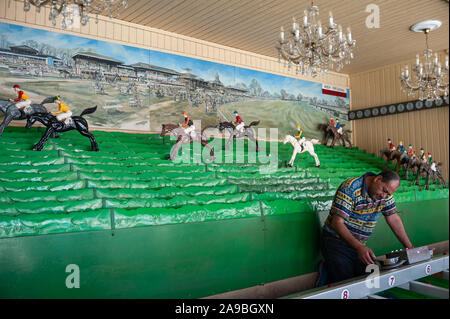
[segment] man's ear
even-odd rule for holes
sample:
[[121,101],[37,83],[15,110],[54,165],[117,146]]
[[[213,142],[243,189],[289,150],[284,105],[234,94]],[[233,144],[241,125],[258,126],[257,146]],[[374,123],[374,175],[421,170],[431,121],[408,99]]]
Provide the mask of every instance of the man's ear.
[[377,183],[382,181],[382,176],[381,175],[377,175],[374,179],[375,183],[376,181]]

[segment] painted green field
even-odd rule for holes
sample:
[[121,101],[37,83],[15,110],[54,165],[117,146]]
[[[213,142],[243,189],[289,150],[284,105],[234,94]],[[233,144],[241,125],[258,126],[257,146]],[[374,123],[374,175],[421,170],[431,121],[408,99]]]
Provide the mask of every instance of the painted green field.
[[[233,113],[236,109],[247,124],[256,120],[262,121],[258,127],[273,128],[278,128],[279,135],[279,139],[283,139],[284,135],[297,135],[296,125],[300,125],[304,136],[309,139],[313,138],[322,140],[323,136],[322,132],[318,131],[318,124],[329,122],[329,115],[310,106],[303,102],[274,100],[264,100],[262,101],[253,101],[234,103],[223,105],[220,109],[229,120],[235,120]],[[350,126],[349,122],[342,120],[342,124],[347,128]]]

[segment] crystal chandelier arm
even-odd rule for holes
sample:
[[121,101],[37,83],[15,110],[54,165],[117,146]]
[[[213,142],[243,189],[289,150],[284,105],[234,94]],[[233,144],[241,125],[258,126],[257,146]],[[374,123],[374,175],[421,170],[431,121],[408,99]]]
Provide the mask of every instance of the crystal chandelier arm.
[[284,59],[288,61],[292,61],[300,58],[299,54],[298,56],[291,55],[287,52],[281,48],[279,51],[281,55]]
[[64,0],[60,5],[59,10],[57,7],[56,0],[53,4],[52,2],[53,6],[53,10],[54,8],[58,13],[59,15],[66,4]]
[[32,3],[36,6],[42,6],[40,7],[44,6],[52,0],[31,0]]
[[63,17],[61,24],[63,28],[65,28],[72,23],[72,19],[73,15],[71,11],[73,5],[78,6],[78,10],[80,14],[80,21],[82,25],[86,25],[89,21],[88,11],[89,13],[97,14],[96,21],[98,23],[98,15],[104,12],[110,13],[108,17],[119,16],[119,11],[121,7],[127,8],[127,0],[24,0],[24,11],[29,11],[31,5],[35,6],[39,12],[41,7],[46,6],[50,7],[49,21],[50,19],[53,25],[56,25],[56,20],[61,13]]
[[280,47],[278,48],[279,52],[281,55],[285,60],[294,62],[295,60],[298,64],[298,60],[301,58],[302,54],[303,53],[299,52],[298,47],[295,43],[292,45],[293,50],[297,51],[299,54],[296,55],[294,54],[289,53],[290,44],[288,41],[282,42],[280,40]]
[[288,68],[293,63],[297,65],[297,72],[300,71],[304,74],[310,73],[313,77],[317,76],[320,72],[325,72],[337,65],[337,72],[343,67],[343,61],[347,64],[353,57],[353,51],[356,41],[351,39],[351,30],[347,28],[348,32],[345,36],[341,26],[334,23],[331,11],[330,14],[330,23],[327,25],[321,23],[319,19],[319,8],[311,2],[311,7],[304,11],[303,19],[298,22],[293,17],[292,29],[289,33],[290,39],[284,39],[284,30],[282,26],[278,48],[279,58],[288,62]]
[[405,84],[405,87],[409,89],[411,89],[415,91],[419,89],[420,87],[420,82],[417,82],[416,86],[411,80],[410,78],[401,78],[402,80],[402,84]]

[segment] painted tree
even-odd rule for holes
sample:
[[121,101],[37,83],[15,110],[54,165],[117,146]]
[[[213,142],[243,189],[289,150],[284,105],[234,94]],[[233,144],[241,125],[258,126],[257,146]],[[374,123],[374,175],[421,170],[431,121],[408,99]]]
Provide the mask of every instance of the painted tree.
[[336,97],[335,101],[334,101],[336,106],[340,108],[345,108],[347,103],[346,102],[344,98],[340,97]]
[[263,90],[259,83],[256,79],[252,79],[250,84],[248,88],[249,88],[250,95],[251,94],[255,96],[261,96],[263,92]]
[[39,51],[39,46],[40,46],[38,42],[34,40],[27,40],[23,42],[23,46],[24,45],[28,46],[34,49]]

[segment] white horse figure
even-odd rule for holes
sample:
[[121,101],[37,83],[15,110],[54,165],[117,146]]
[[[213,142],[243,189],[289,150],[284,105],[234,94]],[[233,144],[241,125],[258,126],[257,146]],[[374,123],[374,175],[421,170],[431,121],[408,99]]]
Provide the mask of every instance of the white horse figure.
[[320,163],[319,159],[317,155],[314,151],[314,144],[319,144],[319,141],[317,139],[313,139],[310,141],[305,139],[303,143],[303,150],[298,140],[294,137],[290,135],[286,135],[283,141],[283,144],[290,142],[294,149],[292,156],[289,163],[288,164],[289,167],[293,167],[292,166],[296,157],[297,153],[302,153],[306,151],[315,158],[316,167],[320,167]]

